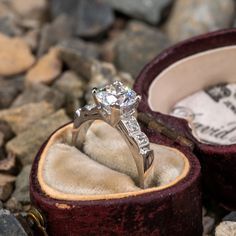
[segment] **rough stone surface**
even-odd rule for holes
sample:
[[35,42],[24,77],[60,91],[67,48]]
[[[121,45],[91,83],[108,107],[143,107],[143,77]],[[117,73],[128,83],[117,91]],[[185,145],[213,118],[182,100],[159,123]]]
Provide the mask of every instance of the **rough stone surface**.
[[10,126],[14,133],[18,134],[19,133],[25,130],[31,126],[32,124],[41,119],[49,115],[55,111],[52,106],[46,102],[42,102],[38,103],[32,103],[26,104],[22,106],[14,108],[2,110],[0,112],[0,120],[3,120],[7,122]]
[[43,101],[48,102],[48,103],[53,105],[55,108],[56,109],[60,108],[63,105],[64,101],[64,95],[54,89],[49,87],[42,84],[34,84],[30,86],[23,92],[23,93],[18,96],[14,102],[13,101],[12,107],[17,107],[21,106],[25,104],[32,103],[37,103]]
[[46,15],[48,8],[48,1],[46,0],[36,0],[38,1],[32,0],[9,0],[9,3],[11,7],[17,14],[18,15],[25,20],[35,20],[36,22],[34,23],[36,27],[37,26],[40,25],[40,22],[43,21]]
[[8,210],[1,209],[0,212],[0,236],[27,236],[27,235],[23,228],[19,222],[15,217],[15,216],[11,214]]
[[0,120],[0,132],[4,134],[4,141],[8,141],[9,139],[13,137],[13,135],[14,135],[12,130],[11,129],[11,128],[8,123],[2,120]]
[[50,52],[41,58],[39,60],[34,67],[33,67],[27,72],[26,77],[26,84],[39,83],[49,84],[53,81],[60,75],[62,67],[62,64],[58,57],[58,50],[54,48],[53,48],[49,51]]
[[118,67],[122,70],[130,73],[134,78],[138,74],[145,64],[149,62],[152,59],[165,48],[169,46],[169,42],[166,36],[158,30],[139,22],[134,21],[129,24],[127,28],[120,36],[117,40],[115,46],[115,61]]
[[196,35],[224,28],[227,28],[231,26],[233,22],[234,13],[235,9],[235,4],[233,0],[224,0],[226,1],[217,0],[213,1],[209,0],[177,0],[175,5],[170,16],[168,21],[166,25],[166,31],[168,35],[173,42],[179,41]]
[[215,232],[215,236],[235,236],[236,234],[236,222],[228,221],[224,221],[220,223],[216,228]]
[[5,201],[8,199],[11,194],[13,190],[13,182],[15,181],[15,177],[10,175],[0,174],[0,200]]
[[31,169],[31,165],[26,165],[22,170],[18,176],[15,183],[15,189],[12,196],[18,201],[23,204],[26,204],[30,202],[29,189],[29,177]]
[[19,78],[6,79],[0,78],[0,109],[6,108],[9,107],[18,94],[23,90],[23,82],[22,78],[19,77]]
[[91,1],[83,0],[66,0],[68,1],[60,0],[52,0],[51,3],[52,15],[55,17],[61,14],[66,14],[71,17],[72,21],[75,22],[74,27],[76,34],[80,36],[89,37],[94,36],[102,32],[108,28],[112,24],[114,20],[114,16],[111,7],[101,1],[97,0],[89,0]]
[[90,43],[85,43],[84,41],[76,39],[72,39],[70,40],[63,41],[60,45],[58,45],[60,57],[68,66],[69,68],[73,70],[87,79],[90,79],[93,69],[95,62],[93,61],[99,57],[99,52],[98,48],[94,45]]
[[32,51],[36,51],[36,49],[38,45],[39,38],[39,34],[40,30],[38,29],[32,29],[22,36],[22,38],[28,45],[31,49]]
[[51,23],[45,24],[42,29],[40,39],[38,51],[38,55],[40,56],[47,52],[49,48],[66,39],[71,37],[74,33],[74,31],[72,25],[71,18],[64,14],[63,14],[59,16]]
[[35,61],[35,57],[31,54],[30,49],[26,43],[22,39],[18,38],[10,38],[2,34],[0,34],[0,62],[1,60],[0,67],[0,75],[4,76],[8,76],[18,74],[27,70]]
[[4,204],[4,208],[5,208],[11,211],[12,212],[17,212],[22,211],[22,207],[23,208],[21,203],[14,197],[12,197]]
[[161,19],[163,10],[167,7],[172,3],[172,0],[143,0],[135,0],[137,1],[129,0],[103,0],[110,5],[115,9],[138,19],[144,20],[150,23],[154,24],[158,23]]
[[59,127],[66,123],[70,120],[65,113],[64,110],[60,110],[55,113],[41,120],[40,120],[36,123],[29,129],[24,132],[21,133],[13,139],[8,142],[6,146],[8,151],[10,151],[16,155],[24,165],[29,164],[31,164],[36,154],[40,147],[49,135],[55,130]]
[[7,154],[9,155],[5,158],[1,160],[0,161],[0,173],[7,174],[16,174],[18,172],[19,166],[17,162],[16,161],[15,155],[11,154]]

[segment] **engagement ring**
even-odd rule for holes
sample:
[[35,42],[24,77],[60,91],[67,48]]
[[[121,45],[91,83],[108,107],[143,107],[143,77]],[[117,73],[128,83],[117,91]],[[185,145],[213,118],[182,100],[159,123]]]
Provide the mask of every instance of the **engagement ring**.
[[124,86],[121,82],[115,81],[115,82],[100,89],[96,88],[92,90],[92,93],[95,104],[85,106],[77,110],[74,122],[74,130],[72,140],[73,144],[77,143],[78,148],[82,148],[88,129],[95,120],[101,120],[118,130],[121,135],[126,142],[133,156],[137,169],[139,177],[139,184],[141,188],[144,188],[144,183],[146,178],[151,172],[154,157],[153,150],[150,149],[149,139],[141,130],[138,122],[136,118],[137,111],[136,110],[141,97],[132,90]]

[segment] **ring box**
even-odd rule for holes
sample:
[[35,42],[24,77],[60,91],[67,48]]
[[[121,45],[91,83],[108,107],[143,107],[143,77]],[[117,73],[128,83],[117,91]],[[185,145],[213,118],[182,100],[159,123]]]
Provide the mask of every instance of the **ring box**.
[[[235,86],[236,80],[236,29],[229,29],[198,36],[180,43],[164,51],[145,66],[137,78],[134,85],[134,90],[143,97],[139,107],[139,111],[145,113],[150,113],[155,121],[160,123],[179,135],[186,138],[192,142],[194,147],[189,149],[200,159],[203,175],[204,191],[208,193],[224,207],[231,210],[236,210],[236,132],[236,94]],[[172,113],[177,108],[179,117]],[[174,141],[170,144],[176,145]]]
[[[152,132],[147,132],[155,156],[153,180],[154,185],[146,189],[140,189],[135,183],[137,179],[137,172],[130,152],[126,144],[117,131],[102,121],[95,121],[88,131],[84,145],[84,152],[79,151],[76,147],[70,145],[72,136],[73,124],[69,123],[55,131],[41,147],[33,163],[30,179],[30,192],[32,205],[38,211],[45,222],[45,227],[48,234],[60,236],[65,235],[154,235],[161,235],[170,236],[174,234],[181,236],[189,235],[198,236],[202,235],[202,212],[200,178],[200,165],[198,160],[186,147],[179,145],[178,149],[159,143],[159,136]],[[163,136],[163,140],[167,138]]]

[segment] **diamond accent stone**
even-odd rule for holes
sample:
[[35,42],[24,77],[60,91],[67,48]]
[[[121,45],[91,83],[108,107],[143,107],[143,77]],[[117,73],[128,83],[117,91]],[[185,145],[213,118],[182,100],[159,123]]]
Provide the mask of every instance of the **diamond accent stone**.
[[122,119],[122,121],[125,126],[127,130],[130,134],[138,132],[141,132],[140,127],[135,117],[131,116],[130,115],[129,119]]
[[121,113],[125,113],[128,112],[134,108],[135,108],[136,102],[136,94],[133,90],[129,88],[124,86],[121,82],[117,81],[115,81],[115,82],[100,89],[96,91],[95,95],[97,100],[102,107],[110,114],[111,112],[111,106],[117,105],[121,110]]
[[146,135],[142,132],[138,133],[136,135],[136,132],[133,136],[134,139],[137,143],[140,149],[141,148],[149,145],[149,141]]

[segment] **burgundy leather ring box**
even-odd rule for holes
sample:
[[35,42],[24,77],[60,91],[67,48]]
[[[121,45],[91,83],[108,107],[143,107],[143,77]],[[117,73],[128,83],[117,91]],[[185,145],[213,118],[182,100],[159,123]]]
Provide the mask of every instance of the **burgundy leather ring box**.
[[114,129],[100,121],[96,121],[89,130],[85,141],[83,153],[71,145],[72,123],[67,124],[55,131],[42,146],[35,159],[32,168],[30,179],[30,192],[32,204],[43,216],[47,233],[55,236],[69,235],[74,236],[81,235],[161,235],[170,236],[174,235],[185,236],[193,235],[200,236],[202,232],[202,212],[200,181],[200,165],[198,159],[185,147],[174,148],[159,144],[159,137],[154,133],[150,132],[148,134],[155,157],[153,181],[154,185],[146,189],[141,189],[136,185],[137,175],[131,155],[124,141]]
[[[232,84],[236,83],[236,29],[229,29],[215,32],[192,38],[167,49],[145,66],[137,78],[134,87],[135,91],[143,97],[139,107],[140,112],[150,113],[156,120],[180,135],[185,137],[194,143],[193,153],[199,158],[201,164],[203,175],[203,180],[206,192],[210,193],[213,198],[218,200],[222,206],[228,209],[236,209],[236,141],[234,138],[230,144],[214,143],[207,143],[196,137],[190,127],[192,124],[185,119],[175,117],[169,114],[174,105],[179,101],[189,96],[202,89],[219,84]],[[209,126],[219,119],[223,122],[227,120],[226,113],[220,110],[213,117],[209,122]],[[235,126],[231,130],[225,131],[211,130],[215,137],[225,137],[230,132],[235,131]],[[231,110],[234,115],[231,125],[235,124],[236,118],[235,107],[228,101],[223,103],[222,107],[230,106]],[[214,110],[203,103],[205,109],[210,115]],[[194,110],[198,103],[195,99],[196,104],[190,104]],[[222,97],[212,97],[218,102]],[[224,96],[228,96],[227,91],[223,91]],[[207,132],[208,127],[201,131]],[[170,145],[175,145],[173,141]],[[233,96],[236,98],[236,92]]]

